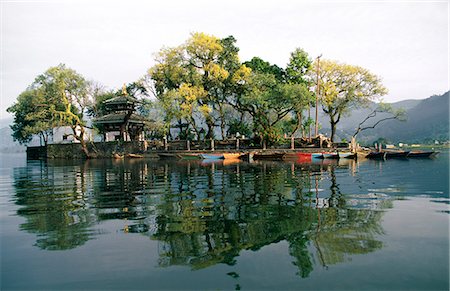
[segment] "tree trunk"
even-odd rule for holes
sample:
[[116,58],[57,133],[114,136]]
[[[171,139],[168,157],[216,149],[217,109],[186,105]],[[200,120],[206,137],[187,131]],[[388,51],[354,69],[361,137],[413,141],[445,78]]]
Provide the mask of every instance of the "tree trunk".
[[334,139],[336,131],[336,123],[332,123],[330,124],[331,126],[331,136],[330,138],[331,142],[334,142]]
[[74,134],[74,138],[78,140],[79,141],[82,148],[83,153],[85,154],[85,158],[90,158],[90,153],[87,147],[87,145],[84,139],[84,129],[81,125],[80,128],[80,135],[77,135],[76,128],[77,130],[77,126],[72,126],[72,130]]
[[213,118],[208,118],[207,117],[206,122],[208,128],[207,133],[205,138],[208,139],[214,139],[214,131],[213,133],[214,127],[214,123],[212,119]]
[[220,124],[221,134],[222,140],[225,140],[226,136],[225,129],[225,118],[222,106],[221,105],[219,109],[220,117]]
[[331,115],[331,114],[329,115],[330,119],[331,134],[330,138],[332,143],[333,141],[334,143],[335,132],[336,134],[336,128],[337,122],[335,118],[335,115]]

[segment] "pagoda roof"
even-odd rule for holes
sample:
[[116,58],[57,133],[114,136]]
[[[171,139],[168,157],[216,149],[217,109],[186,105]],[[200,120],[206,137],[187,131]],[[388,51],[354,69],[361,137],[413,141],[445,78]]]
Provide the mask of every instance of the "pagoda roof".
[[127,95],[122,95],[104,101],[105,106],[106,105],[125,104],[133,104],[138,103],[138,100],[135,98],[131,96]]
[[[95,123],[102,124],[120,123],[124,123],[127,113],[110,113],[112,114],[105,115],[98,118],[94,120]],[[130,118],[128,120],[129,123],[136,123],[143,124],[147,123],[152,121],[144,117],[140,115],[136,114],[131,114]]]

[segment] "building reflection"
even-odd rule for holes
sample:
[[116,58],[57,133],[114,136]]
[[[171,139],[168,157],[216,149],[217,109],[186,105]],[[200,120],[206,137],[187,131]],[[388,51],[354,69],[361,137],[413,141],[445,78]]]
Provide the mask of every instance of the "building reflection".
[[20,228],[37,235],[36,245],[42,249],[55,250],[75,248],[102,234],[101,223],[106,220],[115,220],[123,222],[120,230],[126,233],[139,233],[159,242],[159,265],[163,267],[182,265],[198,269],[221,263],[233,265],[242,250],[258,250],[267,245],[282,241],[288,242],[293,264],[297,267],[299,276],[307,277],[317,265],[326,268],[332,265],[349,260],[353,255],[368,253],[381,248],[383,243],[376,238],[383,232],[381,227],[382,209],[389,203],[384,200],[368,205],[364,199],[354,200],[341,191],[339,180],[352,175],[357,165],[354,161],[342,162],[335,161],[312,164],[269,162],[258,163],[230,162],[207,163],[192,161],[170,163],[144,160],[91,160],[83,162],[45,162],[30,163],[27,168],[19,169],[14,173],[18,214],[26,219]]

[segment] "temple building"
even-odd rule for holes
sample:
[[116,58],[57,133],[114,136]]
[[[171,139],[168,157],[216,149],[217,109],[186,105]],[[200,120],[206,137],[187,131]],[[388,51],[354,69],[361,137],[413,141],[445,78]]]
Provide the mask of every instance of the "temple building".
[[123,90],[122,95],[105,101],[104,104],[106,108],[107,114],[94,120],[95,125],[105,134],[105,141],[121,140],[122,141],[140,141],[144,140],[144,128],[151,121],[136,113],[136,106],[139,101],[135,98],[127,94],[125,90]]

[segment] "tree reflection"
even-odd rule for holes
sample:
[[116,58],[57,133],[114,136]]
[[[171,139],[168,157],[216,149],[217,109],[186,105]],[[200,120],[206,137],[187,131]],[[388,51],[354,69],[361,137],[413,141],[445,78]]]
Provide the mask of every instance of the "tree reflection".
[[89,228],[96,219],[85,206],[87,197],[85,176],[79,174],[83,172],[83,165],[65,167],[49,166],[45,161],[30,162],[27,168],[21,168],[15,171],[14,176],[15,180],[14,185],[16,189],[16,203],[22,207],[16,212],[28,220],[21,225],[21,229],[39,235],[35,245],[43,249],[52,250],[61,250],[74,248],[87,242],[91,235]]
[[97,229],[103,220],[117,220],[126,222],[125,233],[142,233],[159,242],[159,266],[184,265],[196,270],[220,263],[234,265],[241,250],[258,250],[267,245],[282,241],[288,242],[290,254],[300,277],[308,277],[318,263],[325,267],[349,260],[352,255],[369,253],[381,248],[382,244],[376,237],[383,232],[380,225],[383,212],[376,207],[355,207],[355,203],[340,188],[336,171],[351,170],[354,165],[324,162],[309,164],[266,162],[249,164],[238,162],[230,164],[216,163],[184,162],[170,163],[141,160],[94,160],[71,164],[32,164],[15,172],[15,183],[17,203],[21,207],[17,213],[27,219],[21,229],[37,234],[37,247],[49,250],[58,250],[74,248],[102,233]]

